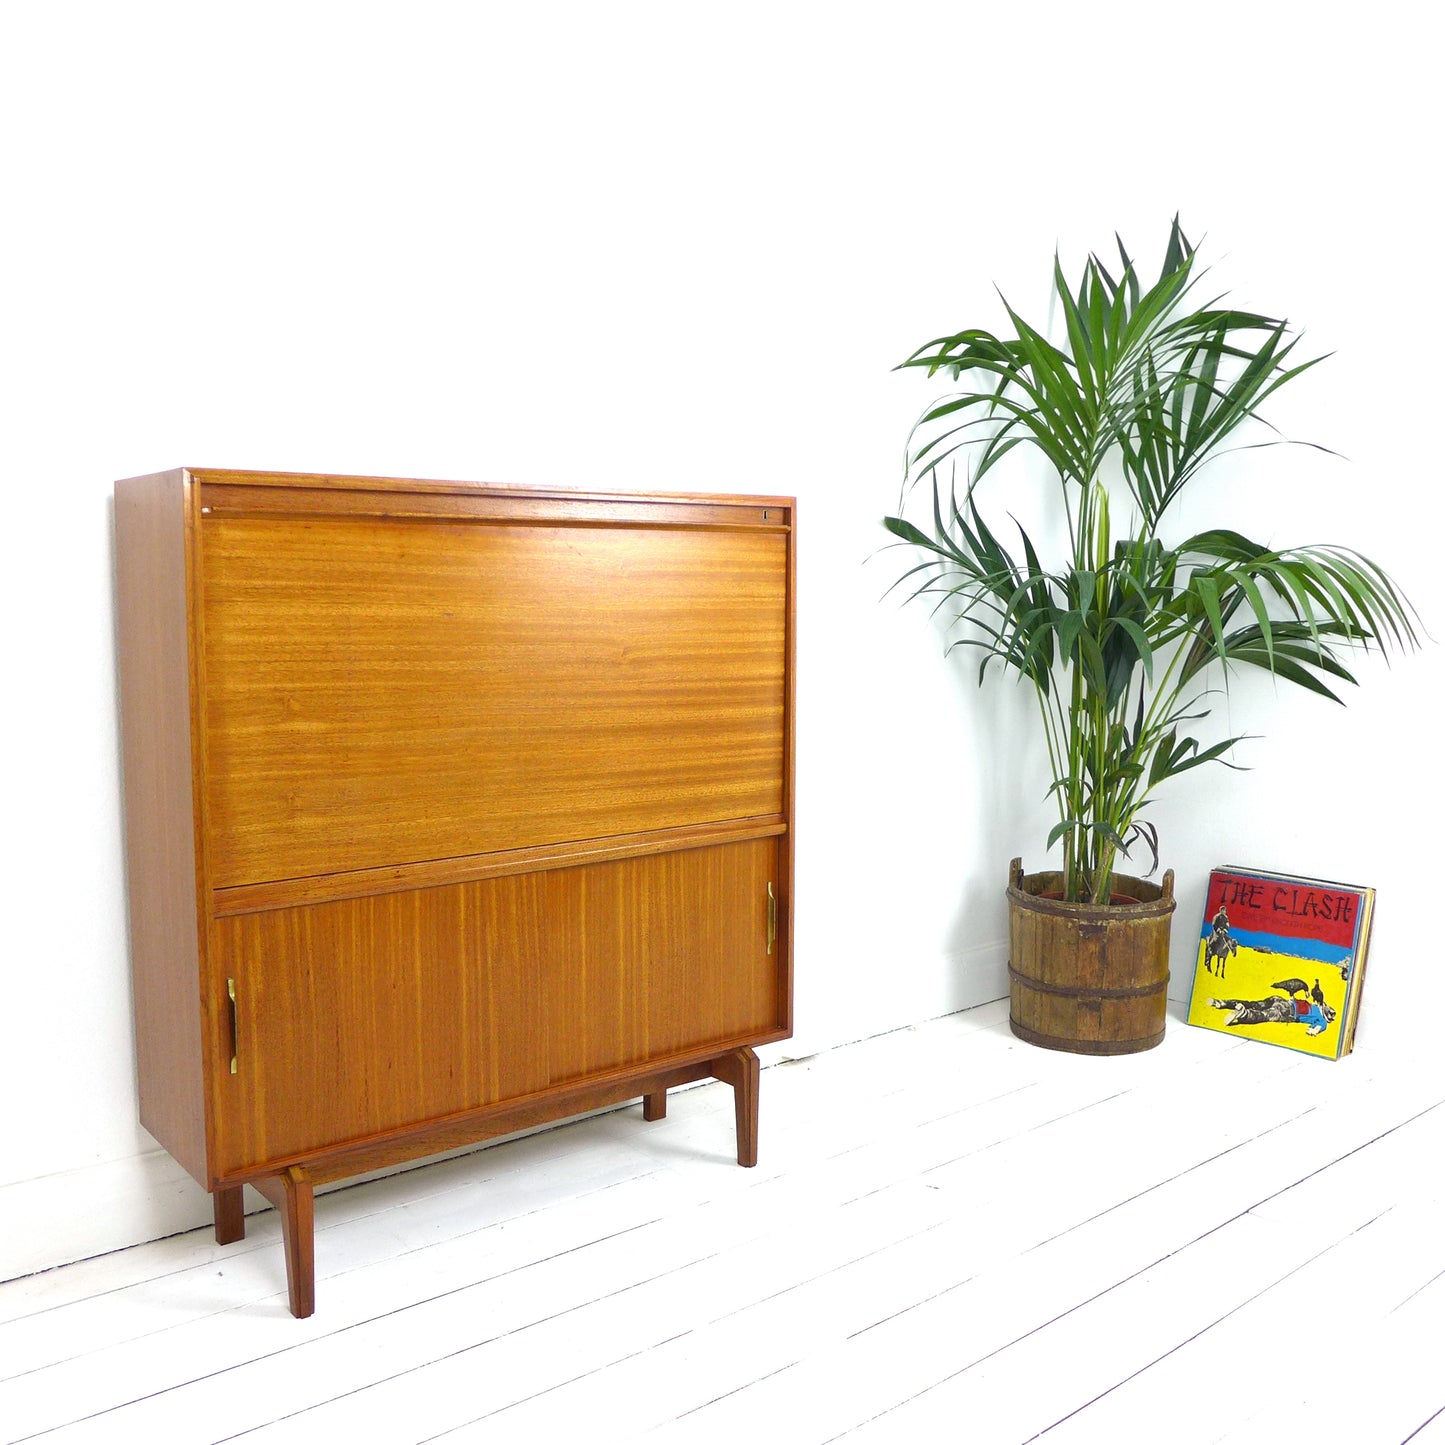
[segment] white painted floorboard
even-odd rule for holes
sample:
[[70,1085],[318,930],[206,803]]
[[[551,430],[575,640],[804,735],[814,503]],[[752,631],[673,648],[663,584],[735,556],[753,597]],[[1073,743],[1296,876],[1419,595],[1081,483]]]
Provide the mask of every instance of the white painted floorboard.
[[223,1248],[198,1231],[0,1286],[0,1441],[274,1445],[317,1438],[391,1442],[634,1441],[922,1441],[1272,1445],[1304,1439],[1362,1445],[1445,1444],[1445,1073],[1428,1054],[1380,1045],[1335,1064],[1185,1026],[1173,1015],[1165,1045],[1140,1056],[1101,1060],[1048,1053],[1012,1039],[1004,1001],[764,1071],[760,1167],[734,1165],[731,1090],[716,1084],[672,1094],[667,1120],[647,1126],[638,1105],[317,1199],[317,1314],[305,1322],[289,1317],[276,1216],[251,1215],[245,1242]]

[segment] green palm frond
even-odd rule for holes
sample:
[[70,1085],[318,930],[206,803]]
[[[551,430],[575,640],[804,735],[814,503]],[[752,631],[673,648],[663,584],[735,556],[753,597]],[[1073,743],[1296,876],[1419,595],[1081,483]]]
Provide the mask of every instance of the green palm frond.
[[[1060,818],[1048,844],[1063,843],[1067,896],[1105,900],[1115,857],[1140,839],[1158,841],[1138,815],[1161,783],[1206,763],[1224,763],[1241,737],[1205,745],[1185,729],[1209,716],[1205,675],[1251,666],[1338,702],[1337,686],[1356,682],[1341,658],[1360,648],[1394,652],[1419,646],[1414,610],[1384,569],[1343,546],[1270,549],[1229,528],[1211,529],[1169,546],[1160,537],[1161,518],[1208,462],[1226,450],[1279,442],[1241,440],[1271,396],[1324,358],[1296,359],[1299,340],[1283,320],[1229,306],[1216,297],[1194,305],[1195,251],[1175,218],[1158,280],[1145,287],[1121,239],[1117,276],[1091,255],[1074,287],[1054,259],[1053,286],[1063,335],[1053,341],[1004,302],[1011,335],[973,327],[931,340],[900,364],[962,385],[927,408],[910,433],[898,513],[884,520],[889,532],[921,558],[898,579],[955,617],[953,645],[981,650],[980,681],[995,662],[1028,678],[1036,691]],[[1033,449],[1057,477],[1070,553],[1049,569],[1021,526],[1012,552],[979,509],[980,486],[1018,446]],[[1135,511],[1133,534],[1114,537],[1106,475],[1119,476]],[[921,488],[931,504],[920,524],[904,517]]]

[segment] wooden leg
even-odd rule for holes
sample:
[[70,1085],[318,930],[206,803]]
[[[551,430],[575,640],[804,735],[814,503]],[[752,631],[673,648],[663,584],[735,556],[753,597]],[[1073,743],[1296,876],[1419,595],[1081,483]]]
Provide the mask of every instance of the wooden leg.
[[743,1048],[714,1061],[714,1075],[734,1088],[738,1164],[743,1167],[753,1167],[757,1164],[760,1066],[757,1056],[752,1048]]
[[314,1278],[314,1196],[311,1181],[303,1168],[291,1165],[284,1174],[254,1181],[254,1186],[281,1214],[290,1308],[296,1318],[306,1318],[314,1312],[315,1287]]
[[653,1122],[665,1119],[667,1110],[667,1092],[665,1088],[643,1096],[643,1116],[645,1121]]
[[243,1239],[245,1235],[245,1225],[243,1205],[243,1190],[241,1186],[217,1188],[213,1194],[213,1209],[216,1241],[220,1244],[229,1244]]

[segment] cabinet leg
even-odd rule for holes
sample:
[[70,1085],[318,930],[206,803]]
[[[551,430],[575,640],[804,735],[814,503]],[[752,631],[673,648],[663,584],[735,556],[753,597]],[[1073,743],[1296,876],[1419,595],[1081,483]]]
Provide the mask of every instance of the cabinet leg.
[[665,1119],[667,1110],[667,1093],[665,1089],[643,1095],[643,1116],[645,1121],[653,1122]]
[[213,1192],[213,1210],[216,1242],[223,1245],[237,1242],[245,1237],[245,1225],[243,1203],[243,1187],[220,1187]]
[[756,1053],[750,1048],[743,1048],[714,1061],[714,1075],[734,1088],[738,1164],[744,1167],[753,1167],[757,1164],[760,1066]]
[[253,1181],[255,1187],[281,1214],[290,1308],[295,1318],[306,1318],[314,1312],[315,1289],[314,1276],[314,1201],[313,1186],[305,1170],[298,1166],[291,1166],[281,1175]]

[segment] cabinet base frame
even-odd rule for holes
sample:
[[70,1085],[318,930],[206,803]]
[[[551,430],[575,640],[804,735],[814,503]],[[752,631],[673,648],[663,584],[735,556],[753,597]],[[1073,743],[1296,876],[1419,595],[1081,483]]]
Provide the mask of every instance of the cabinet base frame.
[[290,1312],[298,1319],[312,1315],[315,1305],[314,1233],[314,1186],[475,1141],[562,1119],[641,1096],[645,1121],[665,1119],[667,1090],[710,1077],[729,1084],[734,1090],[737,1161],[744,1168],[757,1164],[760,1079],[760,1062],[752,1047],[742,1047],[690,1064],[574,1086],[548,1096],[508,1104],[473,1119],[401,1141],[360,1144],[218,1183],[213,1190],[214,1234],[219,1244],[235,1243],[246,1235],[241,1186],[249,1182],[281,1215]]

